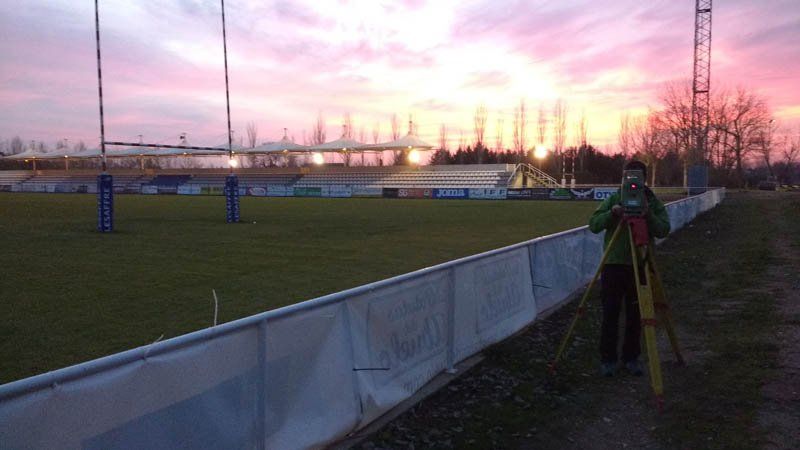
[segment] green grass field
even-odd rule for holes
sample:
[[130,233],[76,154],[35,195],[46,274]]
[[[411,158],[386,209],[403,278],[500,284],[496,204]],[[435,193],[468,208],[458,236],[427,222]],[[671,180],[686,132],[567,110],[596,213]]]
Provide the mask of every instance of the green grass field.
[[163,334],[165,339],[209,326],[213,317],[212,287],[220,298],[219,322],[228,321],[457,258],[585,224],[596,202],[431,201],[425,200],[264,198],[242,198],[242,224],[225,224],[223,197],[153,196],[116,196],[116,232],[107,236],[95,232],[96,197],[92,195],[40,194],[0,194],[0,239],[3,251],[0,291],[4,313],[0,328],[0,384],[152,342]]

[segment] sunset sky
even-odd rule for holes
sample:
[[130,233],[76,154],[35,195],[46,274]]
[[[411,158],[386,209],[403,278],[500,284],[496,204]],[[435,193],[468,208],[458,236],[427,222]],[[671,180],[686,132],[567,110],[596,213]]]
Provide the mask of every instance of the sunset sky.
[[[259,124],[259,142],[279,139],[285,126],[300,144],[320,111],[327,120],[329,140],[340,136],[343,113],[350,112],[358,130],[363,124],[370,143],[373,124],[379,121],[382,141],[388,139],[390,115],[397,113],[404,124],[412,113],[423,138],[436,145],[440,123],[447,124],[454,145],[458,140],[458,128],[472,141],[472,114],[477,105],[484,102],[489,110],[487,142],[493,144],[498,116],[505,118],[505,144],[510,147],[512,112],[521,98],[527,99],[532,137],[536,111],[542,103],[549,111],[558,97],[568,102],[571,121],[586,111],[590,141],[603,146],[615,144],[620,112],[658,106],[658,94],[665,81],[690,79],[693,40],[694,0],[482,1],[452,0],[260,1],[228,0],[226,6],[233,130],[243,137],[247,121]],[[216,145],[226,141],[224,81],[219,0],[127,1],[100,0],[107,139],[136,140],[141,133],[147,142],[174,143],[183,131],[193,144]],[[4,0],[0,5],[0,55],[3,61],[0,73],[0,140],[18,136],[53,143],[62,137],[96,146],[99,139],[93,2],[89,0]],[[713,3],[712,86],[748,86],[767,98],[781,123],[796,127],[800,122],[800,0],[726,0]]]

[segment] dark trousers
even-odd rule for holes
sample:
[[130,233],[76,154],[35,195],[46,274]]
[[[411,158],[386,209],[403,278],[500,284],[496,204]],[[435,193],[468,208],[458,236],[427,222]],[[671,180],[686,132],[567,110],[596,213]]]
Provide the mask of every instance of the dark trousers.
[[640,339],[641,329],[640,314],[633,267],[629,265],[608,265],[604,267],[601,276],[601,291],[603,315],[601,331],[600,348],[602,362],[617,363],[617,355],[619,319],[623,304],[625,308],[626,318],[624,339],[622,353],[622,361],[626,362],[637,359],[640,354]]

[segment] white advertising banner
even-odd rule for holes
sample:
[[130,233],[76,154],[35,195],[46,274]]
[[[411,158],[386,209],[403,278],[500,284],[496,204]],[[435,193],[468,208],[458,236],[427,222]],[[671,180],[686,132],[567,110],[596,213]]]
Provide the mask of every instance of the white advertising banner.
[[382,197],[383,193],[382,192],[382,188],[378,187],[352,186],[352,197]]
[[333,438],[342,437],[358,425],[360,417],[360,408],[356,383],[346,305],[341,302],[289,316],[266,321],[266,388],[263,399],[266,409],[265,423],[266,449],[276,449],[318,448]]
[[604,251],[603,245],[604,241],[605,231],[596,234],[591,232],[587,226],[584,230],[584,241],[583,246],[584,250],[583,259],[583,278],[581,284],[588,283],[597,271]]
[[199,195],[201,192],[201,186],[193,184],[184,184],[186,185],[181,185],[177,187],[177,194],[184,195]]
[[447,271],[438,271],[393,284],[346,300],[351,312],[351,322],[354,350],[354,368],[358,377],[364,414],[362,424],[367,424],[415,392],[437,374],[447,367],[449,319],[451,284]]
[[507,198],[507,188],[470,188],[468,194],[468,198],[473,199],[503,200]]
[[141,185],[141,194],[158,194],[158,186],[152,185]]
[[351,186],[336,185],[332,185],[327,188],[323,187],[322,192],[322,197],[347,198],[352,197],[353,194]]
[[258,440],[257,413],[261,381],[258,375],[257,329],[253,327],[162,353],[146,356],[146,348],[141,348],[141,358],[114,368],[97,372],[86,370],[87,375],[11,399],[0,402],[0,440],[4,449],[50,448],[69,449],[95,449],[140,448],[154,449],[253,448]]
[[293,196],[293,188],[281,185],[267,185],[266,190],[266,195],[273,197],[280,197]]
[[248,185],[247,190],[249,196],[253,196],[262,197],[267,195],[267,188],[265,187],[253,186],[249,186]]
[[601,201],[609,197],[615,193],[620,189],[616,187],[595,187],[593,193],[593,199]]
[[461,361],[484,348],[509,336],[534,320],[538,312],[531,287],[530,261],[527,246],[512,250],[453,267],[454,279],[454,362]]
[[577,289],[582,286],[585,278],[583,264],[584,251],[585,229],[578,229],[571,232],[535,241],[530,247],[532,266],[533,289],[538,309],[541,312],[553,307],[564,301]]

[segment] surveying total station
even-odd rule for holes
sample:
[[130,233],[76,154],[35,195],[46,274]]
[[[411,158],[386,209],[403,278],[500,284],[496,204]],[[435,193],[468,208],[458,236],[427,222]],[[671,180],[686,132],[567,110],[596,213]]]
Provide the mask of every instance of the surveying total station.
[[626,170],[623,174],[620,196],[623,213],[602,256],[598,269],[580,300],[576,313],[549,367],[551,374],[555,373],[556,367],[566,348],[579,318],[584,315],[586,303],[592,288],[602,272],[611,249],[625,227],[629,230],[630,248],[642,327],[648,359],[648,366],[651,384],[656,398],[656,403],[659,410],[663,409],[663,384],[656,338],[656,328],[659,324],[665,329],[678,364],[683,366],[684,362],[678,343],[660,275],[657,269],[653,247],[650,238],[646,216],[648,207],[643,170]]

